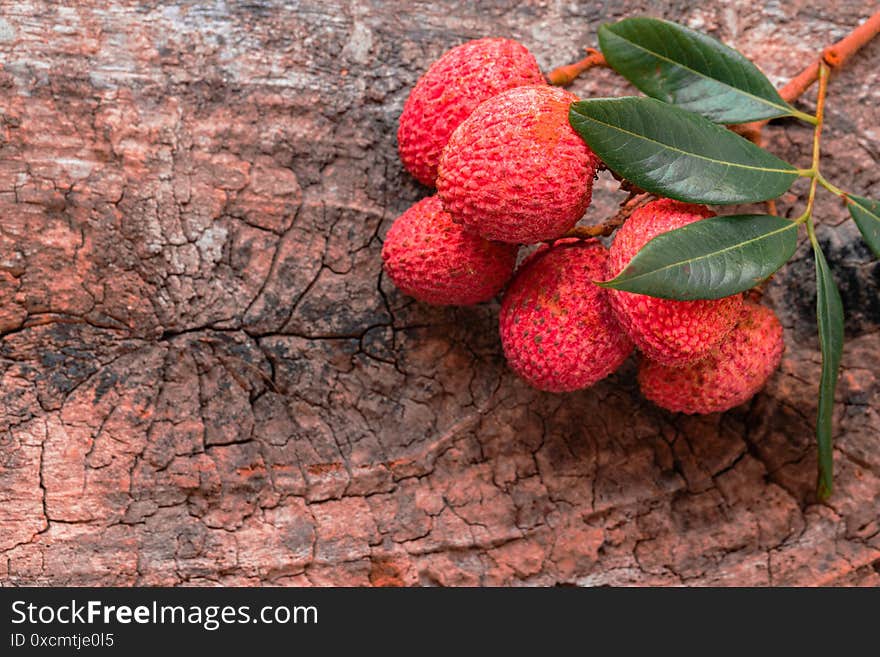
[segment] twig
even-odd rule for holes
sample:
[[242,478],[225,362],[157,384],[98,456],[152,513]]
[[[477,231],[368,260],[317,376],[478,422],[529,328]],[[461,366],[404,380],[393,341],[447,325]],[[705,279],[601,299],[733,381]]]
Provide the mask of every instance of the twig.
[[586,48],[587,56],[580,61],[572,64],[558,67],[551,71],[547,76],[548,80],[552,85],[561,86],[565,86],[569,84],[582,73],[594,67],[607,67],[608,65],[602,53],[593,48]]
[[[654,194],[644,192],[632,195],[622,203],[617,213],[603,223],[590,226],[576,226],[557,239],[575,238],[584,239],[610,235],[628,219],[634,211],[656,198]],[[552,244],[556,239],[548,241]]]
[[[832,71],[839,69],[854,55],[880,33],[880,11],[878,11],[841,40],[825,48],[820,57],[780,89],[779,93],[786,102],[792,103],[803,95],[818,79],[820,62],[827,64]],[[552,70],[547,77],[551,85],[566,86],[582,73],[594,67],[609,67],[601,52],[594,48],[586,48],[587,57],[575,63],[558,67]],[[769,119],[736,126],[732,129],[760,145],[760,131]]]
[[[824,112],[830,68],[822,61],[819,65],[819,87],[817,96],[816,115],[816,124],[814,128],[812,151],[811,167],[807,172],[811,180],[807,204],[806,208],[802,215],[795,220],[796,224],[806,223],[809,235],[813,238],[813,226],[812,213],[814,205],[817,186],[823,179],[819,170],[821,135],[824,123]],[[768,278],[756,285],[750,293],[751,299],[760,300],[766,286],[773,277],[772,273]]]
[[[799,98],[818,80],[820,67],[820,63],[824,62],[833,72],[839,69],[854,55],[880,33],[880,10],[841,40],[825,48],[819,58],[791,80],[779,90],[780,96],[787,102],[791,103]],[[762,145],[762,129],[770,120],[770,119],[739,125],[732,128],[737,132],[760,146]]]
[[[833,72],[839,69],[854,55],[880,33],[880,11],[878,11],[841,40],[825,48],[820,57],[782,87],[779,91],[780,95],[786,102],[791,103],[801,97],[819,78],[820,65],[824,63]],[[582,60],[573,64],[558,67],[550,72],[547,77],[551,84],[562,86],[570,84],[578,75],[596,66],[608,67],[603,54],[594,48],[587,48],[587,56]],[[769,123],[769,119],[732,126],[730,128],[759,146],[763,146],[763,127]],[[610,234],[627,218],[614,225],[615,217],[601,225],[586,227],[577,227],[566,236],[584,238]],[[767,212],[773,215],[777,214],[775,201],[771,200],[766,203]]]

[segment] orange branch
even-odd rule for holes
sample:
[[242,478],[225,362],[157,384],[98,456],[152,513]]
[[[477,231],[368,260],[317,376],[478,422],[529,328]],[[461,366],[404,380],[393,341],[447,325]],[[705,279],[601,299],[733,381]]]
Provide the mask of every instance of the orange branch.
[[880,11],[878,11],[840,41],[825,48],[820,58],[805,69],[779,90],[780,94],[785,101],[790,103],[796,100],[818,80],[820,62],[824,61],[832,70],[840,68],[854,55],[880,33]]
[[[819,78],[820,64],[824,62],[832,71],[839,69],[854,55],[880,33],[880,11],[878,11],[841,40],[825,48],[819,58],[793,78],[779,90],[780,95],[786,102],[791,103],[801,97]],[[608,65],[602,53],[593,48],[586,48],[587,56],[579,62],[555,68],[546,76],[552,85],[563,86],[570,84],[578,75],[594,67],[607,67]],[[733,130],[760,146],[763,145],[762,129],[770,119],[730,126]],[[610,234],[619,224],[613,219],[598,226],[574,228],[569,236],[586,237]],[[768,201],[767,206],[769,214],[776,214],[775,201]]]
[[547,76],[548,80],[552,85],[561,86],[565,86],[571,83],[577,76],[593,67],[607,67],[608,65],[602,53],[593,48],[587,48],[587,56],[582,60],[573,64],[558,67],[551,71]]
[[[826,64],[833,69],[841,66],[853,55],[880,33],[880,10],[843,39],[823,50],[823,58]],[[818,79],[818,67],[815,74]]]
[[[824,61],[832,71],[840,68],[856,53],[880,33],[880,10],[845,37],[836,43],[824,49],[821,56],[779,90],[781,97],[787,102],[791,103],[798,99],[818,80],[820,63]],[[735,131],[761,146],[761,130],[770,120],[763,120],[737,126]]]
[[790,103],[795,101],[813,85],[818,78],[819,66],[819,61],[818,59],[791,80],[779,90],[780,95],[785,101]]

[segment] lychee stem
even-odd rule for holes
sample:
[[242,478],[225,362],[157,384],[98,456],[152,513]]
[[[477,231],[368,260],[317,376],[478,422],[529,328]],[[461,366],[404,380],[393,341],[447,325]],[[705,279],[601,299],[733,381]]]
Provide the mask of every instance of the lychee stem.
[[547,76],[549,83],[558,86],[566,86],[582,73],[594,67],[607,67],[608,65],[602,53],[593,48],[587,48],[587,56],[583,59],[575,63],[558,67],[552,70]]
[[636,209],[657,198],[653,193],[641,193],[633,195],[622,203],[617,213],[603,223],[591,226],[576,226],[558,238],[547,242],[552,243],[559,239],[573,238],[586,239],[610,235],[626,221]]
[[[820,71],[820,66],[823,62],[832,70],[838,70],[856,53],[880,33],[880,10],[841,40],[825,48],[819,58],[802,71],[779,90],[780,96],[787,102],[791,103],[799,98],[819,79]],[[735,126],[737,132],[760,146],[761,142],[761,131],[770,119]]]
[[818,183],[827,189],[827,190],[836,195],[839,196],[845,200],[848,196],[848,193],[829,182],[820,172],[817,176]]
[[821,147],[821,134],[824,122],[824,111],[827,94],[827,86],[830,73],[830,69],[823,61],[819,66],[819,86],[817,98],[817,104],[816,123],[813,138],[812,160],[810,168],[803,173],[811,178],[811,182],[807,206],[804,212],[796,221],[800,223],[806,222],[811,218],[817,185],[822,177],[819,170]]
[[788,102],[792,102],[797,99],[819,79],[820,63],[824,63],[833,70],[842,67],[845,63],[849,59],[872,40],[880,31],[880,11],[878,11],[844,38],[824,49],[820,58],[795,77],[780,90],[780,95]]
[[[791,103],[801,97],[819,78],[820,63],[824,62],[833,70],[839,69],[855,54],[880,33],[880,11],[878,11],[841,40],[825,48],[819,58],[793,78],[779,90],[780,95],[786,102]],[[586,48],[587,56],[578,62],[553,69],[547,76],[550,85],[567,86],[582,73],[594,67],[609,67],[601,52],[594,48]],[[736,126],[736,131],[759,145],[761,128],[768,123],[770,119],[743,124]],[[812,116],[797,111],[796,116],[812,123]]]

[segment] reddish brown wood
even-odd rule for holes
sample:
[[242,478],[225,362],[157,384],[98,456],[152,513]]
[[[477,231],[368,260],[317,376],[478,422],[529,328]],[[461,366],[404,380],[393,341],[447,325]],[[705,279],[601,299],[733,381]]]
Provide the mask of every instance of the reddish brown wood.
[[[813,273],[806,247],[764,293],[786,324],[787,353],[780,371],[752,403],[720,416],[690,418],[664,413],[639,398],[632,363],[594,389],[567,396],[540,394],[520,383],[504,366],[496,331],[497,303],[458,311],[428,308],[400,295],[380,274],[381,238],[396,215],[427,192],[406,176],[396,156],[395,124],[408,90],[433,58],[463,39],[496,34],[520,38],[548,71],[594,42],[598,23],[653,8],[638,1],[574,16],[570,5],[356,3],[95,3],[7,2],[0,25],[0,583],[17,584],[846,584],[880,584],[880,415],[878,271],[836,199],[819,197],[820,234],[845,294],[848,340],[835,415],[837,491],[828,504],[815,504],[814,414],[819,361],[812,306]],[[776,81],[789,78],[813,52],[875,9],[868,1],[819,13],[809,3],[741,3],[734,9],[672,2],[666,15],[711,32],[754,57]],[[825,174],[849,190],[880,199],[879,49],[872,43],[835,78],[830,89]],[[810,129],[793,123],[767,131],[769,148],[804,167],[809,159]],[[571,87],[582,97],[631,92],[607,70],[596,69]],[[623,200],[613,179],[603,173],[586,224],[600,224]],[[798,186],[778,204],[782,214],[802,202]]]

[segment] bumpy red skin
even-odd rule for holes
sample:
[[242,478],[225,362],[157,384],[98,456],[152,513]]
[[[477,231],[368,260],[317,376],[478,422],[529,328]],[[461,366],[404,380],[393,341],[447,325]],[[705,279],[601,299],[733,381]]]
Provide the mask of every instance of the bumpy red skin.
[[485,238],[514,243],[535,243],[557,238],[571,228],[583,215],[591,200],[593,179],[599,160],[572,128],[568,120],[569,105],[578,98],[563,89],[546,86],[526,86],[507,91],[483,103],[454,132],[441,157],[437,185],[444,206],[456,220],[476,229]]
[[441,152],[453,132],[473,111],[479,104],[503,91],[517,86],[544,83],[544,78],[534,57],[524,46],[512,40],[501,38],[485,38],[467,42],[448,51],[435,62],[416,84],[406,102],[399,122],[398,143],[401,160],[412,175],[425,185],[434,186]]
[[762,388],[771,374],[779,365],[784,348],[782,326],[770,308],[747,302],[740,321],[718,348],[702,361],[681,367],[670,367],[646,359],[641,362],[638,378],[644,396],[663,408],[689,414],[705,414],[726,411],[747,401]]
[[386,236],[382,253],[386,273],[401,291],[421,301],[434,305],[470,305],[489,300],[497,294],[512,275],[516,263],[517,246],[487,241],[453,221],[450,215],[443,210],[439,198],[432,196],[417,203],[396,219]]
[[[662,299],[611,289],[610,300],[618,320],[641,351],[652,360],[671,365],[681,365],[704,358],[727,334],[738,320],[743,304],[741,294],[715,300],[682,301]],[[613,278],[623,269],[643,246],[655,236],[714,215],[705,206],[691,205],[668,199],[659,199],[638,209],[617,232],[610,250],[607,278]]]
[[616,322],[607,301],[607,291],[591,283],[603,274],[608,251],[597,241],[562,240],[551,248],[543,247],[524,262],[505,294],[502,304],[499,321],[503,349],[511,368],[531,385],[539,389],[552,392],[568,392],[588,387],[607,376],[619,367],[632,351],[633,345]]

